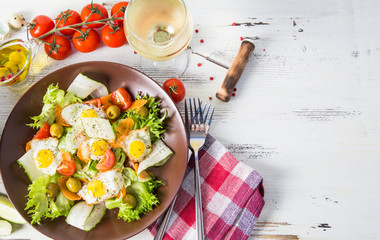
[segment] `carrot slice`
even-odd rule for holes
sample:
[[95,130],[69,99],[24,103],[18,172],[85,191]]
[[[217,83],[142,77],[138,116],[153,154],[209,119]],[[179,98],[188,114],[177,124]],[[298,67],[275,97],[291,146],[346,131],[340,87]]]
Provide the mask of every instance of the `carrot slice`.
[[116,126],[116,130],[118,134],[118,136],[123,135],[127,135],[133,128],[134,124],[134,120],[131,118],[127,118],[122,120],[121,120],[117,127]]
[[82,198],[79,195],[68,190],[66,184],[68,178],[66,177],[61,177],[57,179],[58,186],[60,187],[61,191],[69,200],[74,200],[72,201],[79,200]]
[[72,126],[66,122],[62,117],[61,113],[63,108],[58,104],[56,104],[55,107],[54,111],[56,122],[62,125],[63,126]]
[[139,100],[135,100],[129,108],[130,109],[135,109],[140,107],[146,104],[147,100],[145,99],[137,99]]
[[124,197],[126,193],[126,190],[124,185],[123,184],[123,188],[122,188],[117,196],[117,198]]

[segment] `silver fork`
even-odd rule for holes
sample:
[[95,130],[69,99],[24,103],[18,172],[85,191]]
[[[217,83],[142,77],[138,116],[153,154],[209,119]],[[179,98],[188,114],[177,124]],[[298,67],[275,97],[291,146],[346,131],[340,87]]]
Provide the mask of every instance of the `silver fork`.
[[[201,197],[200,178],[199,171],[198,152],[199,148],[203,146],[204,142],[209,130],[215,108],[212,109],[211,114],[207,122],[207,118],[210,110],[211,105],[205,105],[203,109],[200,99],[198,97],[198,108],[197,106],[195,98],[189,99],[190,115],[190,127],[190,140],[189,149],[193,152],[195,160],[194,170],[195,188],[195,197],[196,217],[196,221],[197,239],[204,239],[204,230],[203,221],[202,206]],[[188,111],[186,98],[185,100],[185,115]],[[193,99],[193,104],[191,102]],[[207,107],[207,112],[205,112]]]

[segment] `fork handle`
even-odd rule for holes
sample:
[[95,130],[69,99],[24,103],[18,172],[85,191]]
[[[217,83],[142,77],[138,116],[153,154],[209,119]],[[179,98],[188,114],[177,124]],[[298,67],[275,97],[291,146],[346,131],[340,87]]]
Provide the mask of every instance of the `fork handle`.
[[198,150],[194,150],[195,163],[194,167],[195,175],[194,173],[195,185],[195,196],[196,226],[196,238],[197,240],[201,240],[205,239],[204,236],[203,216],[202,211],[201,191],[200,180],[199,170],[198,157]]

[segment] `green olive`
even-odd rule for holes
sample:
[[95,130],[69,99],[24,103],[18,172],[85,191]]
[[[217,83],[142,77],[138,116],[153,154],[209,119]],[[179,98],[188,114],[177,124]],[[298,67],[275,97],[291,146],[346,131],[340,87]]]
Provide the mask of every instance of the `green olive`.
[[140,106],[142,107],[139,107],[135,109],[136,113],[137,113],[141,116],[145,118],[147,117],[149,113],[148,109],[144,106]]
[[136,198],[132,195],[127,193],[126,195],[125,193],[125,195],[122,200],[123,200],[123,201],[127,206],[129,208],[133,209],[136,205]]
[[54,137],[58,138],[62,137],[64,129],[63,129],[62,125],[59,124],[59,123],[55,123],[51,125],[50,130],[50,135]]
[[121,112],[119,107],[115,105],[112,105],[108,107],[106,111],[106,114],[109,119],[113,120],[117,119],[120,115]]
[[47,186],[46,193],[47,197],[52,198],[56,197],[57,196],[59,192],[59,188],[58,184],[54,183],[49,183]]
[[70,177],[67,181],[66,184],[66,188],[67,186],[68,190],[74,193],[76,193],[80,190],[82,186],[80,181],[76,178],[74,178]]

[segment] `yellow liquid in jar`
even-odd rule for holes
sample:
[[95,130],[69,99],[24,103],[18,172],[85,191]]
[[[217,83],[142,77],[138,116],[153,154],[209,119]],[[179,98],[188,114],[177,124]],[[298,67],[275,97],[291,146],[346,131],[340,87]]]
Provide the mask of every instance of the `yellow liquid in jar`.
[[14,79],[13,83],[17,83],[22,81],[26,76],[30,63],[24,68],[29,52],[26,48],[18,44],[8,46],[4,48],[0,49],[0,82],[6,81],[18,74],[24,69],[24,72]]

